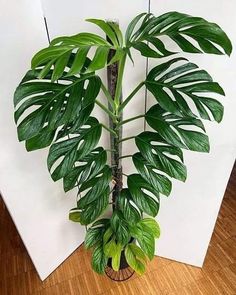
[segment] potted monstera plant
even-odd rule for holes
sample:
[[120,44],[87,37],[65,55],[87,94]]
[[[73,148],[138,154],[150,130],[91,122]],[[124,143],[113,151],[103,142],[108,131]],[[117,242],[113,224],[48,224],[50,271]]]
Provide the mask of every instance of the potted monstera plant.
[[[208,73],[173,50],[170,42],[163,43],[168,38],[175,42],[180,51],[191,53],[225,54],[230,55],[232,50],[231,42],[225,33],[217,24],[209,22],[202,18],[176,12],[169,12],[157,17],[149,13],[142,13],[131,21],[124,36],[116,23],[95,19],[87,20],[99,27],[103,32],[103,36],[91,33],[80,33],[76,35],[59,37],[51,41],[49,46],[39,51],[32,59],[31,68],[26,74],[14,94],[15,117],[19,140],[25,142],[27,151],[50,147],[47,162],[49,171],[54,182],[63,179],[65,193],[77,186],[79,192],[75,207],[69,212],[70,219],[88,227],[84,247],[92,249],[92,268],[100,274],[109,266],[116,272],[125,266],[129,266],[140,275],[144,272],[146,262],[154,257],[155,238],[159,238],[160,230],[155,218],[158,213],[161,196],[169,196],[172,187],[171,178],[185,182],[187,173],[183,160],[183,149],[200,152],[209,152],[209,141],[202,120],[222,121],[223,105],[214,98],[214,94],[224,95],[223,89]],[[156,65],[149,70],[144,81],[140,81],[130,95],[122,100],[122,85],[126,62],[136,63],[132,54],[135,49],[146,58],[155,59]],[[122,113],[131,100],[136,100],[138,91],[145,87],[157,102],[144,114],[123,120]],[[122,169],[122,160],[128,155],[122,155],[122,142],[134,139],[137,148],[131,156],[137,173],[128,175]],[[138,135],[131,134],[125,139],[122,135],[122,130],[128,123],[143,117],[151,131],[141,131]],[[100,124],[93,110],[96,103],[109,117],[111,125]],[[97,145],[103,131],[111,134],[111,148],[107,149]],[[98,76],[99,70],[108,68],[108,84]],[[103,93],[107,100],[106,105],[99,100],[99,93]],[[101,215],[112,206],[112,212],[108,218]],[[123,177],[127,178],[127,186],[123,186]]]

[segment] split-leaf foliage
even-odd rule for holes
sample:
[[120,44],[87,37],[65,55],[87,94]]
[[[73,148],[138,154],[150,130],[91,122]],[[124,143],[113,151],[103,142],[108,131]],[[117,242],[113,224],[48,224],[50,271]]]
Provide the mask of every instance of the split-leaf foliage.
[[[204,19],[177,12],[169,12],[157,17],[149,13],[142,13],[131,21],[124,36],[117,24],[95,19],[88,19],[102,30],[102,36],[91,33],[81,33],[71,36],[59,37],[51,41],[50,45],[36,53],[32,59],[31,68],[24,76],[14,95],[15,117],[19,140],[24,141],[28,151],[49,147],[47,163],[53,181],[63,180],[65,192],[78,188],[79,196],[76,206],[70,212],[69,219],[89,226],[85,240],[85,247],[93,250],[92,265],[96,272],[103,273],[110,257],[114,271],[119,270],[121,253],[124,251],[127,262],[138,274],[144,274],[146,262],[154,257],[155,249],[155,239],[160,237],[160,229],[155,219],[148,217],[143,218],[143,214],[156,217],[159,209],[162,195],[169,196],[172,188],[172,178],[182,181],[186,181],[187,173],[183,157],[183,149],[200,152],[209,152],[209,142],[202,120],[213,120],[220,123],[223,116],[223,106],[216,98],[225,93],[220,85],[214,81],[208,72],[177,54],[181,52],[194,53],[225,54],[230,55],[232,50],[231,42],[225,33],[219,26]],[[100,123],[93,112],[95,104],[99,105],[119,127],[121,114],[129,102],[142,87],[146,87],[150,95],[154,96],[155,104],[143,115],[150,129],[135,136],[130,134],[131,141],[134,136],[137,149],[132,156],[132,161],[138,173],[127,176],[127,187],[122,189],[117,197],[115,207],[111,218],[99,219],[108,207],[111,193],[114,183],[114,176],[108,160],[107,150],[99,144],[104,125]],[[121,91],[123,75],[127,57],[134,63],[132,52],[136,50],[144,57],[152,58],[154,66],[148,73],[146,77],[121,105],[119,98]],[[116,93],[113,101],[106,87],[97,72],[114,63],[119,63],[119,72]],[[109,108],[101,104],[99,97],[102,90],[108,99]],[[111,49],[116,52],[112,59],[107,58]],[[109,131],[116,137],[119,133],[119,129]],[[166,42],[169,38],[173,42]]]

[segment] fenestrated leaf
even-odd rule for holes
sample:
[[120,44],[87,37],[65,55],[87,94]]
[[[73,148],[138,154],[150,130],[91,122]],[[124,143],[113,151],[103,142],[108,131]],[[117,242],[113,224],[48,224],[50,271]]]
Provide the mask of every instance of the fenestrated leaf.
[[[137,16],[129,25],[126,34],[126,42],[129,47],[133,47],[139,50],[141,44],[148,41],[152,43],[148,38],[150,37],[158,42],[161,36],[165,35],[172,39],[183,51],[193,53],[203,53],[201,52],[216,54],[225,54],[230,55],[232,50],[232,45],[229,39],[222,29],[217,24],[209,22],[202,18],[198,17],[193,17],[189,15],[177,12],[169,12],[157,17],[149,13]],[[166,56],[170,54],[162,50],[162,45],[156,46],[157,52],[161,56]],[[150,57],[154,57],[152,52],[150,50]],[[138,26],[137,24],[142,19],[142,21]],[[196,41],[199,46],[194,45]],[[220,49],[217,48],[219,45]]]
[[88,180],[83,182],[82,184],[79,188],[79,192],[81,193],[86,190],[88,190],[84,196],[78,201],[78,208],[81,209],[93,202],[94,200],[98,199],[101,194],[103,194],[104,191],[109,190],[109,185],[112,178],[111,168],[107,165],[101,170],[101,171],[99,176],[91,178]]
[[108,186],[102,193],[101,193],[94,198],[94,201],[90,202],[88,205],[84,205],[83,207],[78,205],[80,212],[80,223],[83,225],[87,225],[95,221],[104,211],[107,207],[109,203],[109,197],[110,191]]
[[[110,224],[110,219],[107,219],[103,218],[105,219],[100,219],[93,223],[87,231],[86,234],[84,244],[87,249],[91,248],[99,244],[103,243],[103,238],[105,235]],[[76,211],[79,211],[77,210],[79,209],[75,208]]]
[[[153,132],[144,132],[140,134],[135,138],[136,144],[142,155],[147,161],[150,165],[172,177],[185,182],[187,173],[185,165],[182,163],[183,159],[183,154],[180,148],[170,145],[158,134]],[[176,160],[176,156],[180,161]]]
[[119,196],[118,197],[117,203],[119,208],[122,212],[126,221],[132,224],[135,224],[140,220],[141,216],[138,210],[133,206],[132,202],[132,198],[130,193],[128,189],[122,189]]
[[89,46],[84,46],[80,48],[79,48],[75,55],[74,59],[72,63],[71,67],[67,73],[66,76],[71,76],[77,74],[82,70],[86,60],[86,58],[90,48]]
[[[64,189],[66,192],[70,190],[76,186],[76,185],[80,185],[85,181],[87,181],[94,177],[98,175],[99,173],[104,167],[106,163],[107,159],[107,154],[105,150],[101,147],[98,147],[89,153],[89,154],[78,161],[79,166],[76,165],[76,166],[69,171],[63,179]],[[80,163],[82,162],[83,164]]]
[[[149,215],[153,216],[153,217],[157,215],[159,208],[159,192],[157,191],[147,182],[138,174],[131,174],[133,175],[129,175],[127,180],[128,188],[132,197],[132,199],[138,208]],[[154,195],[155,199],[147,194],[142,190],[146,190],[150,193]]]
[[224,108],[222,104],[218,101],[215,99],[207,97],[203,97],[192,95],[191,97],[195,104],[202,119],[211,120],[211,118],[208,113],[207,110],[209,110],[213,117],[216,122],[220,123],[222,120],[224,112]]
[[69,51],[67,52],[65,52],[60,58],[59,57],[55,63],[51,80],[53,82],[59,79],[63,75],[65,67],[66,67],[70,58],[71,52]]
[[[122,46],[123,45],[118,43],[118,42],[120,38],[117,36],[117,32],[119,36],[121,35],[121,31],[119,29],[117,25],[115,26],[112,27],[110,23],[103,20],[97,19],[87,19],[86,21],[90,22],[95,24],[101,28],[105,34],[109,39],[116,49],[116,47],[120,46],[118,45]],[[114,27],[114,29],[112,28]]]
[[55,136],[56,130],[51,130],[47,127],[44,127],[37,135],[27,140],[26,140],[25,144],[26,148],[27,151],[31,151],[47,147],[51,144]]
[[[86,124],[88,126],[84,126],[76,130],[76,136],[53,144],[50,148],[47,162],[49,171],[51,171],[56,162],[56,167],[51,174],[53,180],[56,181],[65,176],[71,171],[74,166],[75,162],[89,154],[93,150],[97,144],[100,138],[101,134],[101,128],[102,128],[97,119],[90,117]],[[61,159],[61,161],[58,165],[58,159]]]
[[105,270],[105,268],[107,264],[108,259],[105,254],[103,248],[102,244],[99,244],[94,250],[92,256],[92,267],[94,271],[100,274],[103,274]]
[[88,249],[93,247],[102,242],[102,238],[105,231],[105,228],[103,227],[96,227],[94,228],[92,227],[87,230],[84,243],[85,248]]
[[[104,38],[98,35],[91,33],[81,33],[71,36],[66,36],[58,37],[51,41],[50,46],[39,51],[33,58],[31,64],[32,68],[41,67],[40,77],[43,77],[51,68],[52,72],[52,82],[62,77],[64,71],[67,72],[67,77],[73,75],[79,74],[83,72],[83,68],[85,64],[86,58],[91,52],[92,47],[96,47],[95,54],[91,58],[91,62],[86,71],[90,73],[105,67],[107,64],[107,59],[108,51],[112,48],[119,49],[119,51],[123,51],[123,39],[122,34],[118,27],[114,24],[109,24],[102,20],[94,19],[90,19],[89,21],[99,26],[107,35],[110,41],[108,41]],[[75,57],[70,69],[68,71],[66,62],[75,54]],[[115,62],[115,59],[109,62]]]
[[142,13],[140,14],[133,19],[128,26],[125,34],[125,39],[127,46],[130,41],[134,30],[139,21],[143,18],[142,17],[147,15],[147,13]]
[[190,127],[193,129],[197,127],[204,130],[204,127],[201,121],[198,119],[190,117],[185,117],[179,116],[175,114],[169,114],[158,105],[154,105],[150,109],[145,116],[146,120],[150,127],[157,131],[162,138],[168,143],[173,145],[177,147],[188,149],[194,151],[205,152],[209,152],[210,147],[209,144],[208,136],[198,131],[187,130],[186,127]]
[[87,70],[87,72],[93,72],[99,69],[104,68],[105,64],[106,65],[110,48],[108,47],[98,47],[96,51],[92,61],[91,62]]
[[218,83],[212,81],[211,76],[205,71],[199,69],[197,65],[189,62],[183,58],[175,58],[153,68],[149,73],[145,82],[147,88],[154,96],[162,108],[167,111],[178,115],[196,117],[193,109],[187,102],[186,97],[193,101],[200,115],[204,119],[211,119],[206,110],[209,111],[217,122],[221,121],[223,114],[223,108],[222,104],[214,99],[208,97],[204,97],[202,93],[207,93],[211,94],[215,93],[224,95],[224,92]]
[[132,268],[140,275],[142,275],[145,271],[145,269],[146,257],[144,253],[137,245],[131,243],[127,245],[125,249],[125,255],[127,262],[131,268]]
[[118,39],[119,47],[118,45],[117,50],[120,46],[122,49],[123,45],[123,35],[119,27],[119,24],[116,22],[112,21],[108,21],[106,22],[110,24],[108,25],[112,28],[116,35],[117,41]]
[[[29,71],[15,91],[14,98],[15,107],[18,107],[15,112],[15,121],[18,122],[19,118],[23,118],[18,126],[18,134],[19,140],[27,140],[39,135],[45,126],[49,133],[51,133],[59,127],[69,123],[76,119],[83,111],[86,107],[86,121],[94,106],[95,100],[100,90],[101,82],[100,78],[95,76],[71,79],[72,80],[67,80],[69,78],[64,78],[57,83],[52,83],[48,82],[47,77],[43,80],[38,81],[36,78],[38,74],[38,71]],[[37,141],[34,146],[32,141],[30,150],[46,146],[42,144],[37,146]],[[30,114],[23,116],[31,107],[37,107]],[[88,80],[88,84],[85,90],[85,84]],[[49,144],[52,143],[48,139]],[[66,80],[67,84],[64,84]]]
[[156,172],[154,167],[148,163],[148,161],[143,157],[141,153],[137,153],[133,155],[132,159],[135,166],[138,172],[139,172],[143,179],[144,179],[157,191],[167,196],[170,194],[172,186],[171,181],[165,176]]
[[104,227],[106,229],[109,227],[110,223],[110,219],[106,218],[101,218],[103,219],[99,219],[91,225],[93,226],[91,227]]

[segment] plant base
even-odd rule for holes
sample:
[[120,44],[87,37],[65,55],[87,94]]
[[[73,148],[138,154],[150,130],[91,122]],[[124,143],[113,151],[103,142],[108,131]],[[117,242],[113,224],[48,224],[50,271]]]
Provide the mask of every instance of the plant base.
[[120,263],[120,267],[119,271],[115,271],[112,267],[112,261],[110,257],[108,260],[108,262],[106,267],[105,270],[106,275],[111,279],[115,281],[124,281],[129,279],[134,273],[134,271],[128,264],[125,257],[124,251],[122,251],[121,254]]
[[133,269],[129,267],[118,270],[120,271],[115,271],[112,269],[113,268],[108,266],[105,268],[105,272],[106,274],[111,280],[116,281],[125,281],[132,277],[134,273],[134,271]]

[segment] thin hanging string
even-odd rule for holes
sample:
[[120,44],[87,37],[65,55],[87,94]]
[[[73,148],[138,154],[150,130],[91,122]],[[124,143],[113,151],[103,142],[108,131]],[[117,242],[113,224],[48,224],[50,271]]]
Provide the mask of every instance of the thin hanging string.
[[[51,42],[51,38],[50,37],[48,25],[46,17],[44,15],[44,21],[47,37],[48,42],[49,46]],[[82,198],[81,197],[81,193],[79,191],[79,184],[77,179],[76,184],[76,185],[78,189],[76,197],[76,202],[78,202],[78,199]],[[70,139],[70,135],[68,135],[67,138]],[[87,226],[85,226],[86,230],[87,232]],[[75,165],[74,163],[74,167],[75,169]]]
[[44,22],[47,36],[48,43],[50,44],[51,41],[50,38],[48,27],[47,20],[45,16],[44,17]]
[[[145,96],[144,94],[145,98],[144,111],[145,115],[147,111],[148,95],[147,88],[145,85]],[[146,58],[146,66],[145,75],[147,78],[149,67],[149,58]],[[149,0],[148,3],[148,13],[150,13],[151,9],[151,0]],[[146,121],[144,117],[144,131],[146,131]]]

